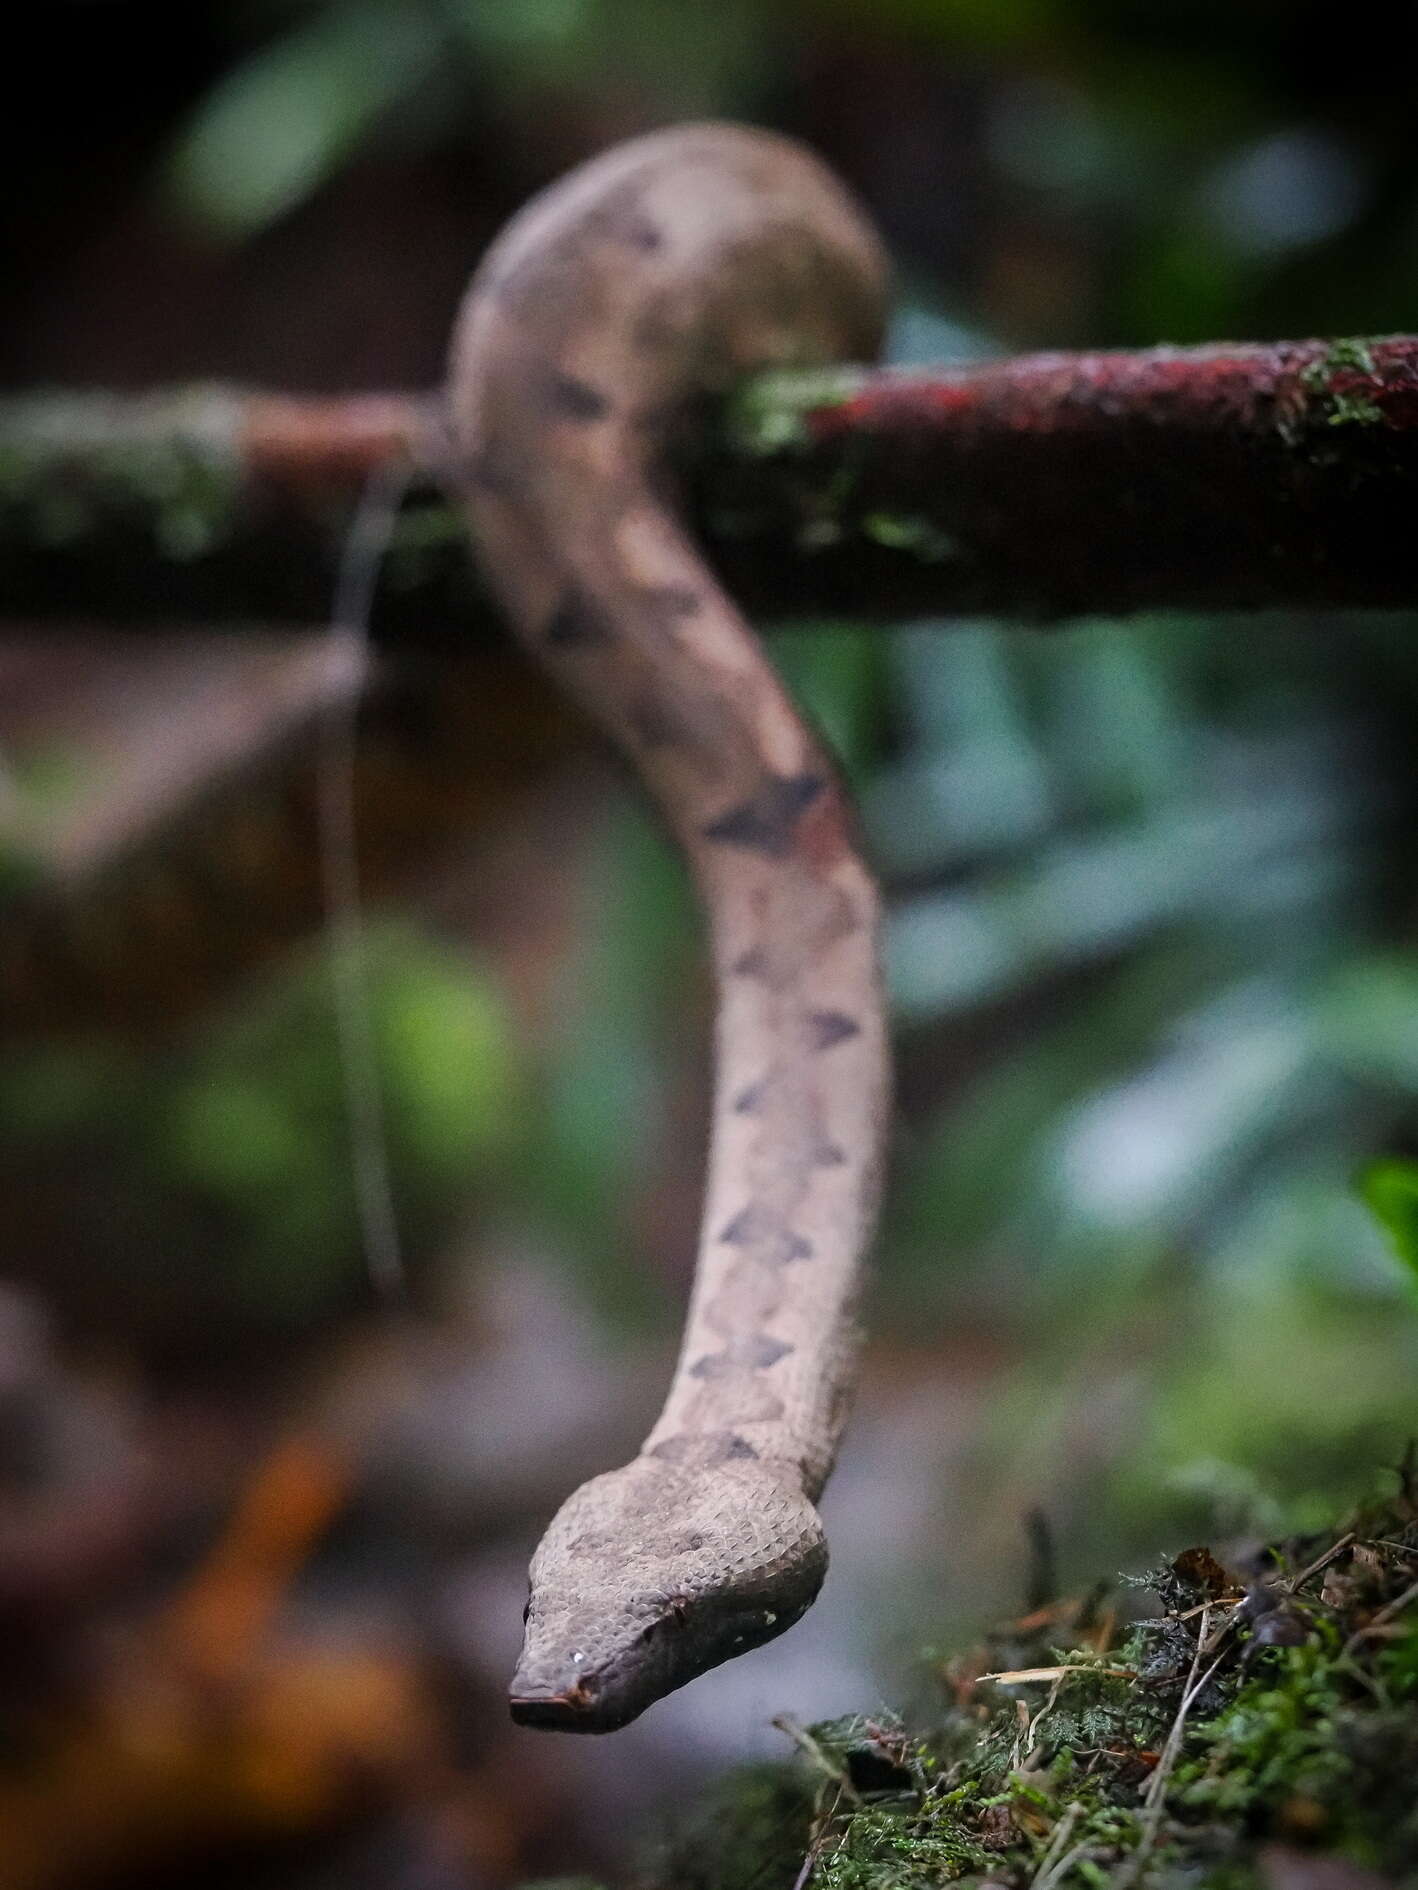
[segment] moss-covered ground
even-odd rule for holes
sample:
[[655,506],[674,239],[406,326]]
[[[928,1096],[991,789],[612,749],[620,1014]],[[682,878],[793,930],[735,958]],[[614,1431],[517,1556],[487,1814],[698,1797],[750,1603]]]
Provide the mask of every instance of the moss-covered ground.
[[1410,1459],[1395,1498],[1367,1508],[1330,1535],[1283,1541],[1236,1562],[1197,1548],[1109,1592],[1049,1604],[1000,1627],[976,1650],[929,1662],[936,1705],[913,1724],[865,1716],[806,1728],[780,1721],[795,1750],[788,1761],[746,1770],[689,1814],[644,1858],[642,1890],[904,1890],[947,1883],[1015,1890],[1173,1890],[1366,1890],[1418,1888],[1418,1473]]

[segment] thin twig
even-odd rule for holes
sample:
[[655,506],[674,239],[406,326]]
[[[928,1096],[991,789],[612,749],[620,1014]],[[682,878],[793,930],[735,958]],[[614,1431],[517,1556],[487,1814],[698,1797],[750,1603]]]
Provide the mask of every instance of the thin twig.
[[[356,692],[341,700],[334,692],[323,720],[317,775],[319,851],[337,1040],[349,1123],[354,1192],[366,1263],[375,1286],[391,1298],[403,1290],[404,1268],[396,1215],[372,1013],[360,895],[355,808]],[[344,674],[352,664],[366,671],[370,660],[369,626],[378,571],[413,470],[408,460],[392,459],[379,464],[370,475],[343,550],[328,639],[331,666]]]
[[842,1781],[838,1781],[838,1793],[830,1806],[815,1819],[815,1827],[801,1866],[793,1885],[793,1890],[805,1890],[821,1857],[823,1841],[830,1830],[842,1797]]
[[1014,1702],[1016,1711],[1016,1736],[1011,1749],[1008,1770],[1016,1773],[1023,1765],[1025,1754],[1025,1743],[1030,1733],[1032,1723],[1027,1705],[1023,1699],[1016,1698]]
[[1233,1608],[1239,1605],[1244,1598],[1241,1594],[1234,1596],[1218,1596],[1170,1617],[1180,1623],[1186,1622],[1214,1608]]
[[800,1869],[794,1881],[793,1890],[804,1890],[810,1879],[819,1856],[815,1839],[809,1846]]
[[[1231,1608],[1224,1620],[1219,1623],[1208,1639],[1203,1635],[1198,1651],[1199,1657],[1204,1658],[1216,1652],[1224,1640],[1237,1624],[1241,1613],[1239,1605]],[[1204,1610],[1203,1621],[1208,1617]],[[1206,1604],[1207,1611],[1212,1604]]]
[[1197,1690],[1197,1675],[1208,1638],[1209,1618],[1203,1615],[1186,1684],[1157,1767],[1149,1781],[1145,1802],[1150,1811],[1164,1794],[1168,1777],[1182,1739],[1186,1717]]
[[1313,1576],[1325,1568],[1355,1540],[1355,1531],[1350,1531],[1339,1539],[1307,1568],[1284,1585],[1288,1593],[1294,1595]]
[[1063,1881],[1075,1862],[1092,1848],[1092,1841],[1084,1840],[1067,1851],[1050,1870],[1046,1878],[1036,1878],[1032,1890],[1052,1890],[1053,1886]]
[[1418,1583],[1417,1581],[1392,1601],[1377,1611],[1367,1624],[1355,1631],[1346,1642],[1342,1650],[1342,1656],[1347,1656],[1357,1648],[1360,1643],[1393,1619],[1418,1597]]
[[1029,1723],[1022,1739],[1023,1753],[1015,1769],[1021,1769],[1028,1766],[1037,1747],[1037,1734],[1042,1722],[1052,1710],[1057,1700],[1066,1676],[1062,1671],[1055,1678],[1044,1701]]
[[1062,1851],[1081,1812],[1081,1807],[1074,1801],[1066,1807],[1054,1828],[1031,1883],[1031,1890],[1046,1890],[1050,1880],[1049,1872],[1055,1857]]
[[1089,1674],[1132,1679],[1137,1679],[1136,1669],[1090,1663],[1066,1663],[1051,1666],[985,1673],[977,1676],[977,1681],[991,1681],[1003,1685],[1028,1684],[1059,1680],[1073,1674]]
[[1220,1654],[1198,1679],[1198,1670],[1208,1643],[1209,1616],[1204,1613],[1185,1688],[1157,1766],[1150,1779],[1145,1797],[1143,1826],[1137,1849],[1118,1881],[1118,1890],[1126,1890],[1137,1881],[1156,1843],[1165,1809],[1166,1788],[1183,1742],[1186,1719],[1193,1704],[1216,1672],[1225,1656]]

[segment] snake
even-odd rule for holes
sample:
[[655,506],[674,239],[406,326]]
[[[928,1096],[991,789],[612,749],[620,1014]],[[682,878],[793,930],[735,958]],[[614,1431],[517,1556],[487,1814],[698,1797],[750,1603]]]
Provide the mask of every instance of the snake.
[[475,272],[456,320],[445,396],[450,476],[487,581],[519,641],[629,761],[687,863],[705,916],[714,980],[714,1086],[701,1227],[684,1337],[664,1408],[634,1460],[579,1486],[556,1512],[532,1558],[522,1652],[509,1688],[512,1718],[534,1728],[613,1731],[694,1677],[785,1632],[817,1598],[828,1560],[817,1500],[832,1466],[858,1367],[865,1263],[880,1199],[890,1060],[880,970],[880,893],[863,853],[856,811],[833,760],[689,535],[671,468],[673,444],[746,374],[874,356],[882,334],[888,274],[881,243],[847,189],[803,146],[759,129],[707,122],[650,133],[603,152],[532,198],[496,238]]

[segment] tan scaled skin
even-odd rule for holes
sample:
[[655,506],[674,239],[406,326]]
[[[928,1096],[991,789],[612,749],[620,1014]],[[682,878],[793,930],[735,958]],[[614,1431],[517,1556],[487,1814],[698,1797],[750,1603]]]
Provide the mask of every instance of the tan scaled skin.
[[599,157],[533,200],[495,244],[475,276],[456,328],[449,393],[457,472],[483,565],[523,642],[629,755],[691,865],[709,922],[717,995],[714,1121],[696,1275],[680,1359],[663,1413],[634,1461],[577,1489],[555,1517],[533,1559],[524,1649],[512,1683],[512,1714],[527,1724],[596,1731],[616,1728],[698,1673],[783,1631],[812,1603],[827,1556],[815,1502],[831,1466],[856,1367],[856,1306],[878,1194],[889,1080],[878,958],[878,893],[858,851],[853,814],[831,763],[668,505],[663,463],[671,431],[697,400],[754,369],[870,357],[878,347],[886,283],[881,248],[852,200],[812,155],[776,135],[706,123],[646,136]]

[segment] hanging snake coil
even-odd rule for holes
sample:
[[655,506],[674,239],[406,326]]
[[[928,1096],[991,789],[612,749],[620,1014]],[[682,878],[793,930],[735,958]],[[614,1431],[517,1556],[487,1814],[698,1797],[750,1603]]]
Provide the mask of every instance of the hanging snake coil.
[[553,1519],[531,1563],[524,1646],[511,1687],[512,1716],[529,1725],[599,1732],[620,1727],[673,1688],[786,1630],[816,1598],[828,1559],[816,1502],[833,1460],[855,1373],[863,1258],[876,1211],[888,1101],[888,1057],[878,963],[878,893],[858,848],[853,810],[824,750],[669,505],[665,456],[676,424],[751,370],[871,357],[880,341],[886,270],[879,243],[848,195],[810,154],[776,135],[705,124],[651,135],[607,152],[532,200],[492,247],[473,280],[455,330],[448,397],[457,475],[483,568],[523,643],[628,755],[689,862],[708,920],[716,984],[716,1080],[702,1232],[683,1346],[664,1410],[635,1460],[578,1488]]

